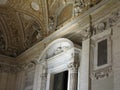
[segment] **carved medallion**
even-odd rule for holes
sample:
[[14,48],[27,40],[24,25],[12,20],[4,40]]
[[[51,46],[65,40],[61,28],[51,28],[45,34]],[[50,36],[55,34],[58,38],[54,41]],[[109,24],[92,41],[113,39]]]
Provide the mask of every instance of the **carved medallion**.
[[38,3],[34,2],[31,3],[31,8],[36,11],[38,11],[40,9]]

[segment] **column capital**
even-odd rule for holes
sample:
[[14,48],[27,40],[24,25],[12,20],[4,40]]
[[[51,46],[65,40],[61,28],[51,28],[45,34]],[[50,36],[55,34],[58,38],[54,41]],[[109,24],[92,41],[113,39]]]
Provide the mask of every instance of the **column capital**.
[[68,69],[73,72],[77,72],[78,70],[78,63],[73,62],[68,64]]

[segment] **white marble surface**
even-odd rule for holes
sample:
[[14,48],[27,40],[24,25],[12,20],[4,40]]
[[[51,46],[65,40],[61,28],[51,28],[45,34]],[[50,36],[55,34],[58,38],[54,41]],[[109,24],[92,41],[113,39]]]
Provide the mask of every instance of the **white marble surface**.
[[78,90],[89,90],[89,59],[90,45],[90,39],[86,39],[88,40],[85,40],[81,43],[83,43],[82,46],[82,51],[81,55],[82,53],[81,59],[79,71],[79,75],[78,79],[79,85],[78,83],[79,87],[78,85]]

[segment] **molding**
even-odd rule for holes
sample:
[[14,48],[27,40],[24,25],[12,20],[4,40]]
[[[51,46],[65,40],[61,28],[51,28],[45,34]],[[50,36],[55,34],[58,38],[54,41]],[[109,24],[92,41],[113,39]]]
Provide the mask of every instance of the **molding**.
[[17,73],[19,70],[20,69],[16,66],[18,65],[11,65],[3,63],[0,63],[0,73],[4,72],[7,73]]
[[111,75],[112,75],[112,66],[111,65],[107,67],[99,70],[95,71],[92,72],[91,77],[92,80],[96,79],[97,80],[107,78]]
[[4,72],[9,73],[17,73],[23,71],[28,71],[34,69],[36,64],[35,62],[29,62],[20,64],[16,63],[17,64],[13,63],[10,63],[0,62],[0,73]]

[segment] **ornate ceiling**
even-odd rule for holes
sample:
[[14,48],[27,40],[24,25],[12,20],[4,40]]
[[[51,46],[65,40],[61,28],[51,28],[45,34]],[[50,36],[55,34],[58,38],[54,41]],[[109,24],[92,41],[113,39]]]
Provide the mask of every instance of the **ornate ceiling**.
[[45,37],[47,32],[45,31],[46,21],[45,14],[46,9],[43,7],[46,7],[45,0],[0,0],[0,53],[5,55],[12,56],[14,57],[18,55],[41,40]]
[[[88,8],[89,4],[90,1],[92,1],[92,0],[89,1],[89,0],[0,0],[0,54],[15,57],[17,56],[32,46],[43,39],[51,33],[55,31],[57,26],[76,15],[77,16],[79,12],[81,12],[84,6],[84,9]],[[74,12],[76,12],[73,16],[73,5],[75,9]],[[79,2],[79,6],[78,4],[72,5],[77,2]],[[94,1],[99,1],[101,0],[93,0],[96,4],[96,2]]]

